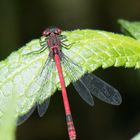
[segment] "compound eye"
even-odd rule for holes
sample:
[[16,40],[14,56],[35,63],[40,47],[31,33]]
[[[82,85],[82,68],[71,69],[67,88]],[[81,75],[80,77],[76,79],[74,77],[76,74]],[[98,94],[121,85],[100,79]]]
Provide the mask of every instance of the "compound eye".
[[46,36],[46,31],[43,31],[42,36]]
[[62,32],[61,29],[57,28],[55,31],[56,34],[60,34]]
[[58,28],[58,33],[61,33],[62,31],[62,30]]
[[42,34],[42,36],[46,36],[50,34],[50,32],[46,31],[45,30]]

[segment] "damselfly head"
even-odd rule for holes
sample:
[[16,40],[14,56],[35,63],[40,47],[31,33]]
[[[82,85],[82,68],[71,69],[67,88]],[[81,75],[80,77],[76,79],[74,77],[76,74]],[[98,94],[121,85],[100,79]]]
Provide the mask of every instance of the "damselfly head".
[[56,27],[50,27],[46,29],[45,29],[42,34],[42,36],[48,36],[53,33],[54,34],[60,35],[62,31],[60,28]]

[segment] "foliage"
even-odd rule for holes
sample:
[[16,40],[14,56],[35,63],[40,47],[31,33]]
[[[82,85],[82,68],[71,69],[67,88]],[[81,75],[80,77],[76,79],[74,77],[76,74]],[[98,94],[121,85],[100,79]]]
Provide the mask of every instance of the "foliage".
[[[0,139],[11,140],[15,139],[13,134],[15,130],[15,119],[27,113],[37,103],[41,103],[49,97],[54,94],[55,90],[60,89],[59,81],[56,70],[53,71],[52,76],[47,82],[45,92],[39,90],[41,87],[39,79],[39,75],[46,61],[49,52],[46,50],[39,54],[29,53],[40,49],[39,39],[35,39],[28,43],[19,50],[14,52],[7,58],[3,61],[0,62],[0,116],[0,122],[2,122],[0,125]],[[96,30],[90,30],[86,29],[84,30],[80,30],[68,31],[61,33],[66,36],[67,40],[66,44],[72,44],[67,48],[62,48],[62,51],[71,59],[76,63],[82,67],[86,71],[92,72],[99,67],[106,68],[113,66],[116,67],[124,66],[125,67],[131,67],[140,68],[140,42],[130,37],[125,36],[108,32]],[[135,28],[138,28],[138,24],[132,24],[124,20],[120,20],[119,22],[125,30],[135,38],[139,39],[139,34]],[[69,85],[71,81],[68,78],[67,74],[64,71],[64,77],[66,81],[66,85]],[[1,138],[1,136],[5,136],[6,133],[10,138]],[[53,87],[49,87],[53,85]]]
[[118,21],[121,26],[122,32],[123,32],[127,35],[128,35],[136,39],[140,40],[140,22],[130,22],[126,20],[118,20]]
[[14,140],[15,138],[16,122],[15,113],[16,113],[15,109],[17,104],[16,105],[17,99],[17,98],[16,94],[13,94],[8,100],[8,102],[4,103],[5,107],[5,109],[2,115],[2,112],[0,115],[1,115],[0,126],[0,140]]
[[135,137],[130,140],[140,140],[140,133],[138,133]]

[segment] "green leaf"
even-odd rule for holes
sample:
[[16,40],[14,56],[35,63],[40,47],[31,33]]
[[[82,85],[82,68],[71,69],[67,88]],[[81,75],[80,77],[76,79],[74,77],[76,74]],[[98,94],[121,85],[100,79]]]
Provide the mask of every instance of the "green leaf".
[[136,136],[131,139],[132,140],[140,140],[140,134],[139,132]]
[[[49,97],[54,94],[55,90],[60,89],[60,86],[56,68],[54,68],[52,73],[51,78],[45,79],[50,83],[46,85],[44,92],[40,91],[41,86],[40,81],[38,81],[40,74],[45,63],[49,53],[48,49],[47,49],[39,54],[34,53],[29,55],[26,54],[34,51],[39,50],[41,47],[39,43],[39,39],[35,39],[37,40],[33,40],[17,51],[12,53],[8,58],[0,62],[0,107],[1,105],[0,114],[3,114],[6,108],[5,106],[5,102],[8,102],[10,97],[14,94],[17,94],[18,101],[16,103],[17,106],[15,115],[16,117],[21,116],[27,113],[37,102],[41,103]],[[65,32],[61,33],[66,36],[68,40],[67,44],[72,44],[67,48],[62,48],[63,53],[76,63],[83,68],[84,72],[88,71],[92,72],[100,67],[107,68],[111,66],[120,67],[119,66],[140,68],[140,42],[132,38],[125,36],[117,34],[102,31],[94,30],[75,30],[73,31]],[[64,76],[67,86],[71,82],[64,68]]]
[[16,105],[17,99],[16,94],[13,94],[7,101],[6,103],[5,101],[5,110],[3,114],[1,112],[0,127],[0,140],[15,140],[15,136],[16,124],[16,120],[15,115],[17,106],[16,108],[17,103]]
[[129,37],[117,34],[102,31],[84,30],[76,30],[72,32],[65,32],[65,34],[70,42],[74,42],[74,45],[68,50],[63,48],[63,52],[67,55],[73,60],[84,68],[90,72],[94,71],[96,69],[101,66],[103,67],[101,68],[106,68],[112,66],[118,67],[120,66],[140,68],[139,62],[140,46],[140,42],[137,41]]
[[137,21],[133,22],[130,22],[126,20],[118,20],[118,21],[121,26],[123,32],[127,35],[134,37],[136,39],[140,40],[140,22],[135,22]]

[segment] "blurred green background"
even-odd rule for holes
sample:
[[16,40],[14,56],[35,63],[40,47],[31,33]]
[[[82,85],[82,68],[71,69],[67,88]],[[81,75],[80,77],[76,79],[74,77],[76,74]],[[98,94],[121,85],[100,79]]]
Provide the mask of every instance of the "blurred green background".
[[[126,19],[132,21],[136,20],[140,21],[140,0],[67,0],[0,0],[0,58],[1,60],[7,57],[12,51],[16,50],[32,39],[40,37],[42,31],[49,26],[56,26],[60,27],[64,30],[71,30],[79,28],[82,29],[84,28],[97,29],[115,32],[121,32],[117,21],[120,18]],[[119,106],[112,106],[95,99],[96,104],[93,108],[87,105],[79,96],[71,85],[68,88],[69,96],[71,104],[71,107],[79,140],[128,140],[136,134],[140,129],[140,85],[139,87],[140,79],[140,75],[139,70],[119,68],[110,68],[103,71],[101,68],[95,71],[95,74],[114,86],[119,90],[123,98],[123,103]],[[39,118],[37,111],[23,124],[17,128],[17,140],[68,140],[63,105],[60,92],[57,92],[52,98],[48,111],[43,118]]]

